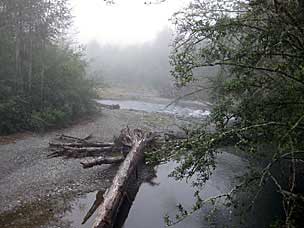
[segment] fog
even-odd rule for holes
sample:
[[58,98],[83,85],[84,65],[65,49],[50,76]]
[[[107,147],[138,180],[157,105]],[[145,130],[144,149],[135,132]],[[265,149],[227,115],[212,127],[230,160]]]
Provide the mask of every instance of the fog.
[[170,68],[168,54],[169,56],[169,44],[171,35],[169,28],[164,28],[157,36],[154,40],[138,45],[126,45],[122,46],[112,45],[101,45],[95,40],[88,43],[87,48],[87,54],[89,61],[89,76],[95,79],[95,81],[104,83],[107,86],[116,87],[120,87],[133,89],[138,88],[154,89],[160,92],[172,84],[170,77]]
[[[81,43],[87,43],[93,40],[95,40],[102,44],[119,45],[128,45],[141,44],[153,40],[164,27],[170,26],[169,20],[173,13],[185,6],[189,0],[168,0],[160,4],[144,4],[146,0],[115,0],[115,4],[112,5],[108,4],[103,0],[71,0],[71,6],[73,10],[74,22],[74,31],[76,36]],[[160,0],[155,0],[152,2],[157,2]]]
[[[190,0],[169,0],[162,3],[157,3],[160,1],[153,1],[154,4],[144,4],[145,0],[116,0],[114,4],[108,4],[102,0],[90,0],[86,1],[76,0],[72,0],[72,4],[74,17],[74,24],[73,31],[79,42],[85,45],[86,55],[88,62],[88,76],[96,81],[98,86],[110,88],[126,88],[132,91],[141,89],[146,90],[153,90],[157,92],[162,96],[173,96],[176,92],[173,79],[170,75],[170,66],[169,62],[170,46],[173,39],[174,27],[169,20],[173,14],[187,5]],[[182,89],[186,92],[192,89],[190,85],[190,89],[186,88]]]

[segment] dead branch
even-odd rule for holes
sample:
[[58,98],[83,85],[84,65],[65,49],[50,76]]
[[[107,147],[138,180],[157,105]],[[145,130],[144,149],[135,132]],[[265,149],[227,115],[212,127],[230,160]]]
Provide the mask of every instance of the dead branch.
[[76,136],[71,136],[63,134],[57,136],[59,137],[57,138],[62,139],[68,139],[76,141],[85,141],[91,138],[92,136],[92,134],[90,134],[87,136],[83,138],[75,137]]
[[89,142],[81,143],[77,142],[71,143],[57,143],[51,142],[48,144],[52,147],[107,147],[114,146],[114,143],[106,142]]
[[184,98],[195,94],[203,91],[207,89],[208,88],[203,87],[201,88],[200,88],[196,90],[186,94],[178,97],[176,98],[164,107],[164,110],[168,108],[170,106],[177,103],[179,101]]
[[94,152],[111,152],[113,151],[113,147],[112,146],[110,147],[82,147],[78,148],[66,146],[65,146],[61,148],[65,149],[63,150],[68,150],[81,153],[82,152],[89,152],[87,153]]
[[98,106],[109,109],[113,110],[114,109],[120,109],[120,105],[118,104],[109,105],[105,104],[98,103]]
[[123,161],[124,159],[124,157],[123,156],[120,156],[116,157],[99,157],[90,161],[84,162],[80,162],[81,165],[82,163],[83,168],[88,169],[86,168],[91,168],[98,165],[107,164],[119,163]]
[[59,157],[74,158],[94,157],[96,157],[100,156],[105,153],[108,153],[113,151],[113,147],[93,148],[82,148],[66,147],[62,147],[48,155],[49,158]]

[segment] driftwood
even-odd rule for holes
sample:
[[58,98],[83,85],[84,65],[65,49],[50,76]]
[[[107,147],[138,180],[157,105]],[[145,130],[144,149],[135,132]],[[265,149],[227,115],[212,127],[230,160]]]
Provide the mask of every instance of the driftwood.
[[126,142],[132,142],[132,147],[126,158],[119,168],[118,172],[113,180],[111,187],[108,189],[104,195],[104,200],[99,209],[97,217],[95,221],[94,228],[112,228],[118,211],[125,197],[127,197],[125,192],[130,175],[134,172],[138,164],[144,157],[143,150],[148,140],[145,134],[140,130],[136,129],[132,131],[128,129],[121,132]]
[[[104,164],[122,163],[119,168],[110,188],[103,194],[102,203],[100,202],[101,196],[98,197],[99,206],[96,204],[91,208],[83,222],[85,222],[96,209],[98,206],[98,213],[93,228],[113,228],[120,208],[125,200],[130,201],[127,193],[126,192],[130,178],[135,173],[137,177],[137,169],[138,165],[143,159],[145,146],[158,144],[159,139],[167,140],[184,138],[186,135],[177,135],[172,132],[156,132],[147,134],[139,129],[130,130],[129,128],[124,128],[118,138],[114,138],[114,142],[95,142],[89,141],[92,135],[82,138],[60,134],[59,139],[69,141],[67,142],[50,142],[49,145],[52,152],[48,157],[54,157],[63,156],[67,158],[74,158],[97,157],[89,161],[82,161],[81,164],[85,169]],[[122,155],[113,156],[112,152],[120,152]],[[109,151],[110,155],[109,156],[105,156]]]
[[123,156],[118,156],[116,157],[101,157],[94,159],[90,161],[84,162],[80,162],[85,169],[93,167],[98,165],[107,164],[119,163],[123,161],[124,161],[125,157]]
[[[105,153],[117,152],[121,152],[125,156],[127,155],[133,145],[133,139],[125,132],[130,130],[127,128],[123,130],[119,136],[114,138],[114,142],[93,142],[88,140],[92,138],[92,134],[89,135],[83,138],[79,138],[74,136],[64,135],[65,134],[58,135],[59,140],[64,140],[69,142],[49,142],[50,149],[51,153],[47,156],[50,158],[57,157],[74,158],[97,157],[104,157]],[[184,138],[185,135],[178,134],[168,131],[170,132],[155,132],[150,134],[147,140],[153,140],[160,137],[166,140],[179,139]],[[153,144],[157,144],[156,140]]]
[[114,146],[114,143],[106,142],[102,143],[98,142],[86,142],[78,143],[80,142],[68,143],[57,143],[51,142],[48,144],[52,147],[105,147]]
[[118,104],[110,105],[98,103],[98,106],[103,107],[109,109],[113,109],[111,110],[116,109],[120,109],[120,105]]
[[73,158],[78,158],[93,157],[97,157],[102,155],[103,154],[109,153],[113,152],[114,148],[115,147],[101,147],[103,148],[96,147],[82,148],[66,147],[62,147],[60,148],[55,150],[50,154],[47,156],[50,158],[58,157]]
[[69,141],[67,142],[48,142],[51,149],[51,153],[47,156],[51,158],[55,157],[76,158],[95,157],[99,157],[107,153],[118,151],[118,152],[123,150],[122,146],[116,146],[114,142],[94,142],[88,141],[92,136],[91,134],[84,138],[80,138],[73,136],[66,135],[62,134],[63,135],[58,135],[58,139]]
[[71,136],[63,134],[62,134],[57,136],[59,137],[57,138],[62,139],[76,140],[79,141],[85,141],[91,138],[92,136],[92,134],[90,134],[87,136],[83,138],[75,137],[76,136]]
[[112,151],[113,149],[113,147],[83,147],[77,148],[66,146],[64,146],[63,149],[66,150],[71,150],[75,152],[103,152]]

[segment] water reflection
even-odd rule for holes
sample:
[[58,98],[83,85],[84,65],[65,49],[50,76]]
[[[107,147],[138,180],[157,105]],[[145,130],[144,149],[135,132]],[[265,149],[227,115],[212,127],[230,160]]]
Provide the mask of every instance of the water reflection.
[[[103,196],[105,191],[96,191],[98,192],[89,193],[76,200],[72,203],[71,210],[70,212],[66,213],[62,220],[71,223],[70,228],[88,228],[93,226],[95,220],[98,213],[98,207],[102,204],[103,200]],[[126,197],[124,197],[121,207],[119,209],[117,216],[115,220],[114,228],[121,228],[125,222],[128,216],[129,212],[140,186],[143,181],[147,181],[151,186],[156,184],[150,180],[156,176],[155,171],[148,167],[140,165],[140,176],[138,177],[134,174],[131,175],[128,182],[128,186],[125,192]]]
[[[173,161],[167,164],[159,166],[157,170],[157,176],[153,181],[161,184],[152,187],[152,186],[146,183],[142,184],[125,223],[124,228],[146,228],[165,227],[165,223],[163,217],[166,213],[174,217],[177,211],[176,207],[180,202],[186,209],[191,209],[194,202],[194,198],[193,196],[195,191],[190,184],[183,181],[178,182],[173,179],[168,177],[168,175],[176,165]],[[201,198],[203,199],[221,194],[229,190],[234,184],[236,176],[241,175],[246,171],[247,163],[237,156],[226,153],[222,153],[217,160],[218,165],[211,178],[206,183],[201,192]],[[193,228],[210,227],[223,227],[234,222],[229,212],[226,208],[220,207],[214,215],[214,219],[210,221],[206,221],[205,217],[210,211],[212,209],[212,205],[206,205],[202,210],[173,227],[176,228],[180,228],[189,227]]]
[[85,216],[82,222],[82,226],[84,224],[90,219],[97,209],[102,203],[104,199],[104,197],[103,196],[105,191],[98,191],[96,194],[96,198],[93,204]]
[[[97,198],[96,196],[100,195],[100,193],[98,192],[93,192],[85,195],[77,199],[73,202],[71,206],[71,210],[63,216],[62,220],[64,221],[68,221],[70,225],[69,227],[74,228],[79,227],[84,228],[88,228],[93,226],[95,217],[91,216],[97,213],[92,213],[90,217],[87,217],[87,216],[88,211],[89,212]],[[85,224],[82,224],[84,220],[86,216],[86,220]]]

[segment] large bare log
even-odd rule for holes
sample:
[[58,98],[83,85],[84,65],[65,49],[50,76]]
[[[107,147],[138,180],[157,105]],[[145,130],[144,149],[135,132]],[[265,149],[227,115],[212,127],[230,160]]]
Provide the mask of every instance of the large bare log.
[[82,143],[84,142],[65,143],[57,143],[51,142],[48,144],[52,147],[105,147],[114,146],[114,143],[106,142],[88,142]]
[[109,105],[105,104],[98,103],[98,106],[109,109],[113,110],[114,109],[120,109],[120,105],[118,104]]
[[64,147],[63,147],[54,151],[50,154],[47,156],[51,158],[55,157],[59,157],[74,158],[94,157],[98,157],[106,153],[109,153],[114,151],[114,149],[120,151],[121,149],[122,148],[106,147],[100,147],[84,148]]
[[113,180],[111,187],[108,189],[104,195],[104,200],[99,209],[97,217],[93,226],[95,228],[112,228],[118,211],[126,195],[125,191],[127,186],[128,180],[130,176],[134,171],[139,163],[144,157],[143,150],[148,140],[145,134],[140,130],[136,129],[131,131],[127,128],[122,130],[121,134],[124,142],[131,146],[132,141],[132,147],[126,158],[119,168],[118,172]]
[[88,169],[86,168],[91,168],[98,165],[107,164],[119,163],[123,161],[124,161],[125,157],[123,156],[117,156],[115,157],[99,157],[90,161],[83,162],[79,162],[82,164],[83,168]]
[[88,147],[78,148],[66,146],[62,148],[65,150],[69,150],[73,151],[77,153],[77,152],[81,153],[82,152],[86,152],[90,153],[97,152],[111,152],[113,151],[113,147]]
[[85,141],[91,138],[92,136],[92,134],[90,134],[83,138],[75,137],[76,136],[71,136],[63,134],[57,136],[59,137],[57,138],[62,139],[67,139],[75,141]]

